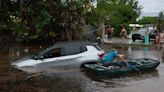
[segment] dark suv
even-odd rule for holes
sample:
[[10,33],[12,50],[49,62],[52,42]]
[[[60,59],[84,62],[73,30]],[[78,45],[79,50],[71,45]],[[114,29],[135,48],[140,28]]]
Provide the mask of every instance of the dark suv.
[[[132,39],[134,43],[135,41],[136,40],[143,40],[144,43],[144,37],[145,33],[147,30],[146,28],[141,28],[141,29],[137,31],[137,32],[132,34]],[[148,30],[148,32],[149,36],[149,40],[155,40],[155,37],[157,34],[156,30]]]

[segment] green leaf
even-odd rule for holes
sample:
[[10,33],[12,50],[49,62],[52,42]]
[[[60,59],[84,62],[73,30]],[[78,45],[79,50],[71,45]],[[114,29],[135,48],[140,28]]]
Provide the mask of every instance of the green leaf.
[[52,31],[50,31],[49,34],[49,36],[54,37],[56,36],[56,33]]

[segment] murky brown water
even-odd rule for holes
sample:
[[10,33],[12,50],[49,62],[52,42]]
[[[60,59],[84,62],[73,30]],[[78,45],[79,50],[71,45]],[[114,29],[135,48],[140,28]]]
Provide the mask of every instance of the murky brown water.
[[152,58],[155,59],[162,61],[161,62],[160,66],[154,71],[145,72],[141,74],[137,73],[131,74],[128,75],[115,78],[101,77],[97,77],[87,72],[86,72],[82,69],[73,68],[68,70],[67,69],[59,70],[52,67],[46,67],[42,68],[34,67],[30,67],[20,68],[25,71],[18,70],[10,66],[10,63],[14,60],[27,55],[32,54],[38,51],[44,47],[45,46],[33,45],[27,45],[1,44],[0,47],[0,92],[163,92],[164,88],[163,86],[164,84],[164,50],[161,48],[157,47],[153,47],[131,46],[116,46],[104,45],[102,46],[106,52],[109,48],[113,48],[113,47],[118,49],[120,53],[126,53],[126,58],[131,59],[146,57]]

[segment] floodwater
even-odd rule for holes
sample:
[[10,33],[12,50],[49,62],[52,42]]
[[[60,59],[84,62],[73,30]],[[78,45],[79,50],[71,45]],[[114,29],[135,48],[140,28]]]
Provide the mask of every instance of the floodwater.
[[144,47],[146,46],[124,45],[115,45],[115,46],[107,44],[106,45],[102,45],[102,48],[106,51],[107,51],[111,48],[115,48],[119,50],[119,52],[125,54],[127,59],[146,58],[152,58],[158,60],[160,60],[161,64],[157,68],[155,71],[151,71],[142,73],[143,74],[137,73],[129,74],[125,76],[117,77],[116,78],[100,77],[94,76],[88,72],[85,71],[85,69],[75,68],[70,69],[64,68],[60,70],[52,67],[25,67],[20,69],[16,69],[10,65],[13,60],[35,53],[40,50],[44,48],[45,46],[34,45],[30,45],[10,44],[11,45],[5,44],[1,44],[0,47],[0,91],[3,92],[163,92],[164,88],[163,86],[164,84],[164,48],[163,50],[160,46]]

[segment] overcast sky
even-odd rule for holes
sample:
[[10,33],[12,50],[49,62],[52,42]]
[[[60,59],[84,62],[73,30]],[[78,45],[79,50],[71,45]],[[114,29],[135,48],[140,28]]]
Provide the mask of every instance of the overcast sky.
[[142,15],[143,16],[158,16],[159,12],[164,11],[164,0],[138,0],[140,5],[144,6],[143,7],[141,16]]

